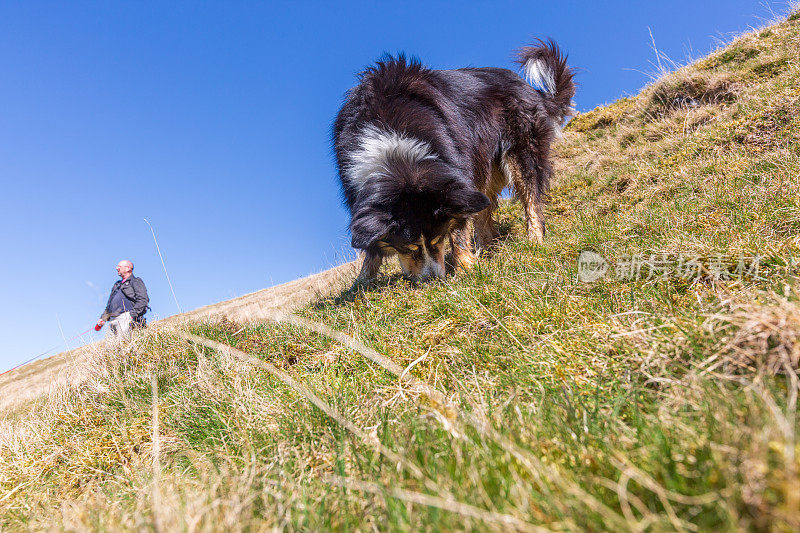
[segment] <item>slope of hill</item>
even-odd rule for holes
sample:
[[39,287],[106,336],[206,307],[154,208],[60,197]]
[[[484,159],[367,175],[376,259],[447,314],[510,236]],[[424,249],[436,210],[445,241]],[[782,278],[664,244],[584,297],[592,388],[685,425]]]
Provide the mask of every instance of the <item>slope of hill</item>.
[[[19,419],[0,426],[0,523],[4,529],[307,529],[680,530],[800,529],[800,446],[797,441],[800,344],[798,281],[800,240],[800,17],[797,12],[653,83],[639,94],[574,118],[558,148],[558,175],[547,210],[549,238],[539,248],[523,240],[518,205],[501,208],[502,242],[467,275],[416,287],[389,273],[372,288],[355,287],[311,303],[298,312],[303,320],[243,324],[229,318],[189,324],[191,338],[176,328],[147,332],[124,350],[101,353],[82,386],[50,397]],[[200,337],[240,349],[199,343]]]
[[[359,266],[357,261],[348,263],[302,278],[160,320],[151,321],[150,326],[159,329],[191,321],[225,317],[232,320],[247,322],[260,319],[273,312],[292,310],[320,298],[337,293],[350,284]],[[79,386],[90,373],[94,359],[103,349],[103,342],[95,342],[33,362],[0,376],[0,414],[10,415],[30,401],[62,388]]]

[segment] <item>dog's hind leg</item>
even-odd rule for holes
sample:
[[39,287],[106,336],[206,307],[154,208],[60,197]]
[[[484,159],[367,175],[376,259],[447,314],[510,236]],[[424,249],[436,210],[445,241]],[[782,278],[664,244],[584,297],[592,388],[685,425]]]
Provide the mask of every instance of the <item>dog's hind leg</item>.
[[548,168],[537,169],[532,159],[528,158],[523,159],[515,155],[506,154],[503,159],[504,171],[508,174],[516,195],[522,203],[525,214],[527,235],[530,240],[539,244],[543,244],[545,233],[545,224],[543,210],[543,191],[546,181],[546,174],[550,172]]
[[371,280],[376,277],[382,264],[383,258],[380,254],[377,254],[366,251],[363,255],[363,260],[361,270],[357,280],[362,282]]
[[476,263],[476,257],[472,247],[472,240],[467,219],[455,224],[450,233],[450,241],[452,250],[452,254],[455,261],[457,269],[461,271],[467,271]]

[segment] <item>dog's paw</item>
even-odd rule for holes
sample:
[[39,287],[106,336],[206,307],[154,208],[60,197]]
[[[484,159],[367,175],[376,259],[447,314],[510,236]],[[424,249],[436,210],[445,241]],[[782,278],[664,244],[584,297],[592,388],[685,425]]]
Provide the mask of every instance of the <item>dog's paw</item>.
[[466,273],[470,271],[474,266],[477,261],[477,257],[471,253],[461,253],[456,256],[456,272],[460,274]]
[[545,231],[543,226],[534,225],[536,226],[529,227],[527,232],[529,240],[533,243],[539,245],[543,245],[544,241]]

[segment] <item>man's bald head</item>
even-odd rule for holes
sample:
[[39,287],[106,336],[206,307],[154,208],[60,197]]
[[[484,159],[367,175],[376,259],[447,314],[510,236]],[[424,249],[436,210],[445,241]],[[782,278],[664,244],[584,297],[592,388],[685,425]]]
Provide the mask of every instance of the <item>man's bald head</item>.
[[132,273],[134,267],[132,262],[128,260],[120,260],[116,268],[118,275],[124,279],[127,279]]

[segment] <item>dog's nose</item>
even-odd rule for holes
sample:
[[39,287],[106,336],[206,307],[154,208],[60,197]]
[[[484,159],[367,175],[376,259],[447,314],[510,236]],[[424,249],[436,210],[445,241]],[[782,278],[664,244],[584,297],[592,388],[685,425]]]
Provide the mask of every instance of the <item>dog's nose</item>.
[[418,277],[421,280],[426,280],[445,277],[445,273],[444,269],[438,262],[434,261],[428,261],[424,266],[421,273]]

